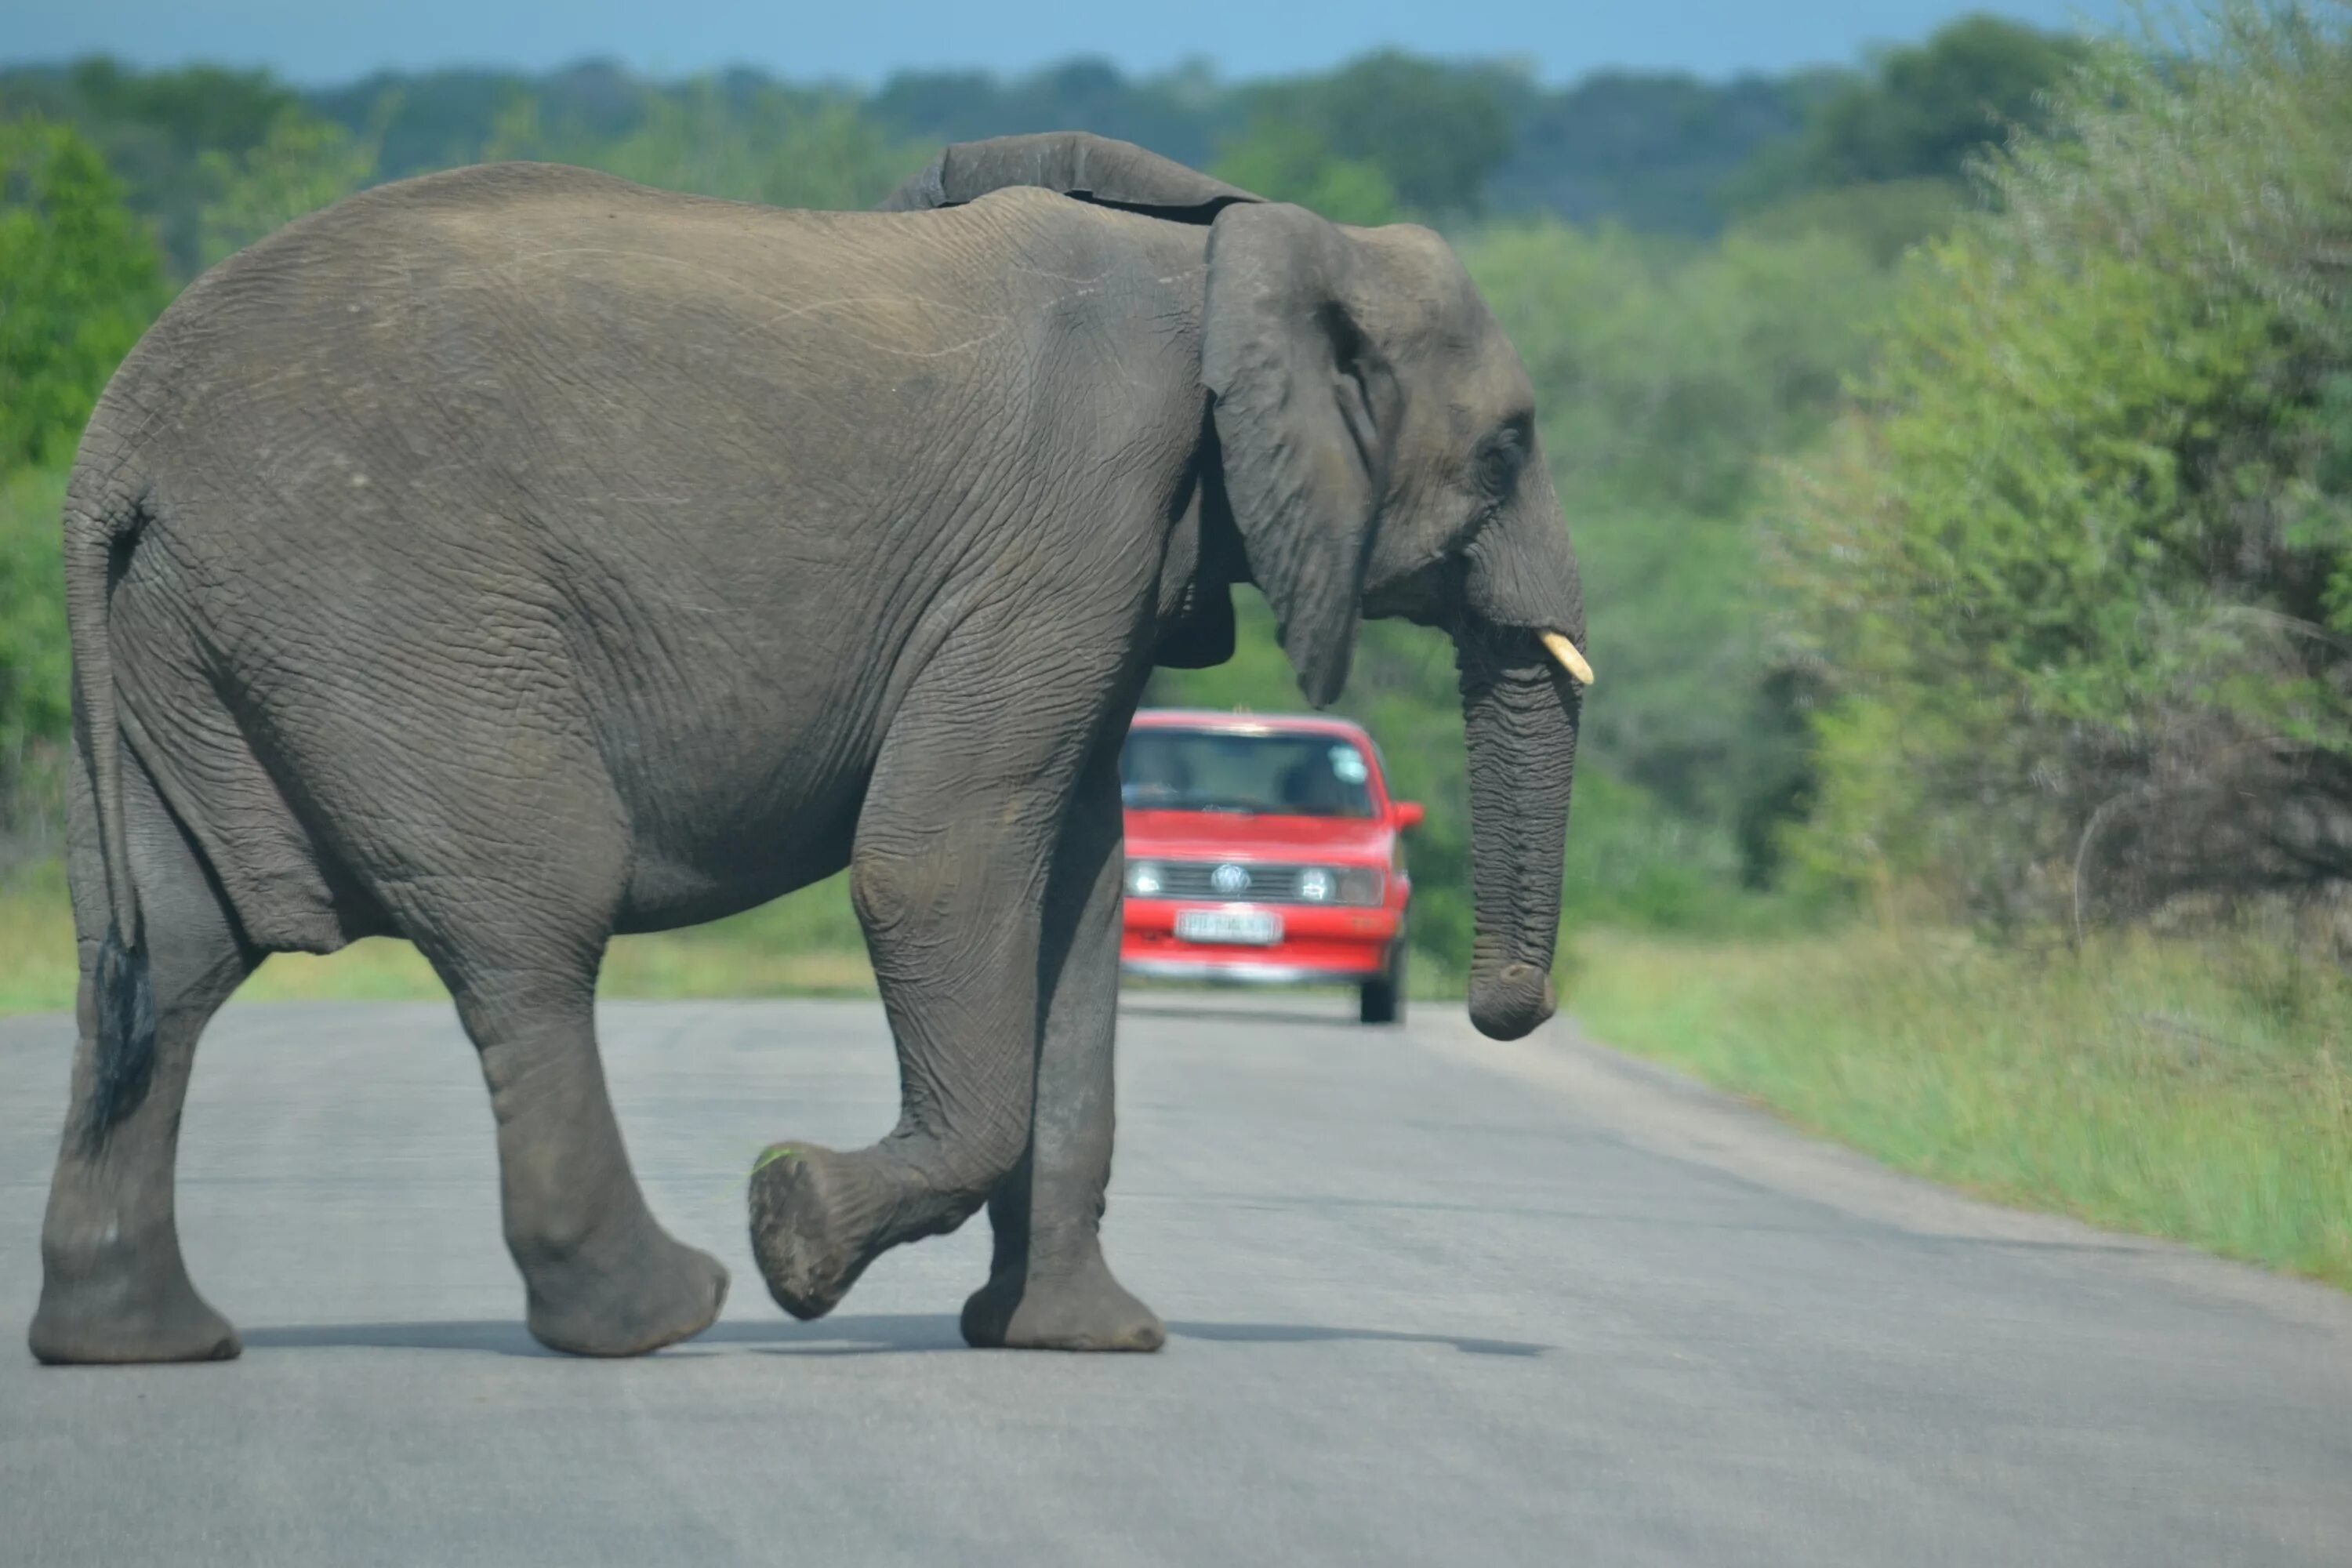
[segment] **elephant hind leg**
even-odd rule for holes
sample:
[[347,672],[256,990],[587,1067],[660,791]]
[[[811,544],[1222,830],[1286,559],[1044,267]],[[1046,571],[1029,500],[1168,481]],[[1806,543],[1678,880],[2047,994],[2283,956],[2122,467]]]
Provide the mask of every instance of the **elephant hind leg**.
[[[646,1353],[700,1332],[718,1318],[729,1281],[718,1260],[673,1238],[651,1214],[631,1167],[607,1089],[593,1024],[595,981],[629,861],[617,806],[583,782],[572,797],[551,800],[536,815],[509,814],[495,848],[478,847],[462,874],[403,879],[386,901],[447,986],[480,1060],[496,1119],[505,1239],[525,1282],[528,1328],[543,1344],[573,1353],[611,1357]],[[561,776],[580,782],[601,777],[583,758]]]
[[[262,955],[247,942],[214,879],[134,756],[123,769],[125,831],[144,922],[139,949],[126,953],[109,939],[102,879],[93,858],[74,868],[82,973],[69,1109],[42,1230],[43,1286],[27,1342],[37,1358],[49,1363],[205,1361],[234,1358],[241,1347],[233,1327],[198,1295],[187,1273],[176,1230],[174,1176],[182,1110],[198,1037],[213,1015],[258,963]],[[74,808],[78,817],[91,809],[79,776]]]

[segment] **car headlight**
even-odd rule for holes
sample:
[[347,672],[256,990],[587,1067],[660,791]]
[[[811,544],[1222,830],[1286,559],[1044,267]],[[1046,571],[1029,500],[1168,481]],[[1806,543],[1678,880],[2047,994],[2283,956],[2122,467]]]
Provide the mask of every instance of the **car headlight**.
[[1157,897],[1162,890],[1165,885],[1162,868],[1155,863],[1144,862],[1131,865],[1126,872],[1126,890],[1132,896],[1145,898]]
[[1369,868],[1344,868],[1338,874],[1335,901],[1345,904],[1365,906],[1379,905],[1383,900],[1386,879],[1382,871]]
[[1297,880],[1297,894],[1302,901],[1319,903],[1328,901],[1336,889],[1335,879],[1330,872],[1319,868],[1308,868],[1301,872]]

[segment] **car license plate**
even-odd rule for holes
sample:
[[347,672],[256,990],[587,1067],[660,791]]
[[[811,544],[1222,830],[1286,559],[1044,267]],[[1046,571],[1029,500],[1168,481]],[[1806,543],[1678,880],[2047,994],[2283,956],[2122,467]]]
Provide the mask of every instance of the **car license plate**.
[[1280,915],[1262,910],[1181,910],[1175,916],[1174,933],[1178,940],[1188,942],[1264,946],[1277,943],[1282,937],[1282,922]]

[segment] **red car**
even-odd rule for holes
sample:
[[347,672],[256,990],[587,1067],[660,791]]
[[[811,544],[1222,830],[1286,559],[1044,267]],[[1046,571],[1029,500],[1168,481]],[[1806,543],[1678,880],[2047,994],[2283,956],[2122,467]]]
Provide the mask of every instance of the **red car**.
[[1127,973],[1153,978],[1226,982],[1344,984],[1358,987],[1363,1023],[1394,1023],[1404,1009],[1409,892],[1401,835],[1423,820],[1422,806],[1391,799],[1376,746],[1360,725],[1325,717],[1145,709],[1137,714],[1121,758],[1127,863],[1122,965]]

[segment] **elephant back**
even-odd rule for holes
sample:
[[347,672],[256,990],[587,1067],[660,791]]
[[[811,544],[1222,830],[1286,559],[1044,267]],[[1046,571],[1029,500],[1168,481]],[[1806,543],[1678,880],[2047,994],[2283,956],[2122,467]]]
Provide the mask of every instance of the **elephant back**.
[[927,210],[966,204],[994,191],[1014,187],[1041,187],[1098,205],[1150,214],[1178,221],[1207,224],[1227,205],[1261,202],[1262,198],[1132,143],[1086,132],[1057,132],[1002,137],[950,145],[882,202],[877,210],[898,212]]

